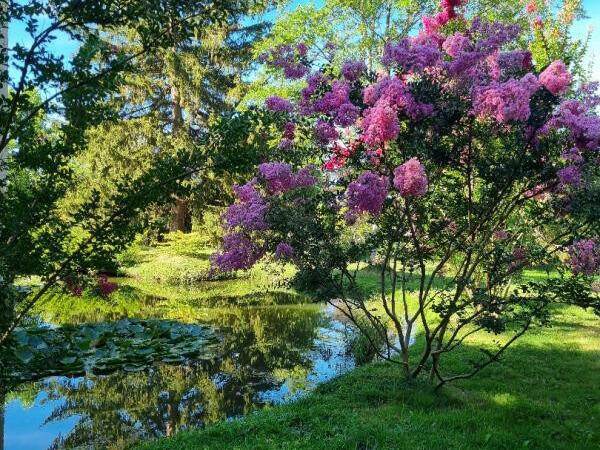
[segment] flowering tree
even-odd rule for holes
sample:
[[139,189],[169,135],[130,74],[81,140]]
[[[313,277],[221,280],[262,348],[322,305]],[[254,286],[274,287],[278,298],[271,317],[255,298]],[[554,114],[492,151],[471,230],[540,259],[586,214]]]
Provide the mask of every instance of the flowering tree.
[[[593,113],[600,101],[591,85],[576,88],[566,65],[558,59],[535,74],[530,52],[514,48],[519,26],[463,19],[458,10],[464,0],[443,0],[440,14],[423,18],[424,29],[418,36],[388,43],[381,59],[386,71],[370,73],[361,61],[347,61],[339,70],[331,65],[312,69],[305,45],[278,47],[262,58],[266,64],[283,69],[288,78],[307,80],[299,99],[269,98],[267,108],[287,118],[279,145],[293,154],[307,149],[307,135],[313,152],[299,171],[280,161],[260,164],[257,177],[236,189],[237,200],[224,215],[225,239],[223,251],[212,258],[221,270],[247,269],[267,254],[294,263],[299,269],[296,282],[338,299],[331,303],[361,328],[368,322],[371,326],[365,334],[372,343],[385,341],[384,348],[376,347],[379,356],[399,364],[411,379],[427,370],[439,386],[453,380],[472,376],[500,357],[507,348],[534,325],[548,325],[552,303],[568,303],[600,310],[600,301],[590,285],[600,266],[599,215],[599,174],[600,118]],[[465,343],[477,332],[500,333],[495,350],[486,349],[465,373],[446,373],[440,363],[444,355]],[[371,303],[367,292],[357,283],[355,266],[378,254],[381,273],[377,308]],[[531,282],[518,277],[524,268],[539,265],[558,266],[561,276]],[[425,342],[420,356],[409,352],[410,337],[418,325]]]

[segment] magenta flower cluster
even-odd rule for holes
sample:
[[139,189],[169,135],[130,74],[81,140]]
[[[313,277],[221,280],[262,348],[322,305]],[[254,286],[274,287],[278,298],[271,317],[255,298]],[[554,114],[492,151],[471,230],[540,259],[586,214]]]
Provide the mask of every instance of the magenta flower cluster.
[[[542,201],[549,195],[563,196],[566,204],[571,191],[556,186],[582,188],[587,170],[584,163],[597,160],[600,143],[600,118],[593,111],[600,103],[591,86],[582,90],[566,101],[563,96],[571,89],[572,77],[563,61],[555,61],[537,77],[533,72],[531,52],[514,48],[521,29],[517,25],[485,22],[476,18],[457,27],[445,26],[458,14],[457,10],[467,0],[442,0],[442,11],[434,17],[423,17],[424,30],[417,36],[386,43],[381,62],[387,70],[375,76],[361,61],[345,61],[337,75],[334,69],[309,71],[308,48],[303,44],[278,47],[262,57],[267,66],[281,68],[287,78],[304,78],[306,83],[296,103],[272,95],[266,101],[266,109],[283,114],[280,148],[291,149],[297,136],[310,132],[323,163],[323,203],[333,215],[345,211],[347,223],[351,223],[361,214],[369,214],[371,219],[381,214],[389,195],[394,199],[386,205],[403,204],[407,201],[423,202],[431,181],[427,175],[445,176],[446,164],[459,164],[467,160],[459,142],[444,158],[437,148],[413,148],[414,140],[401,141],[404,135],[413,139],[422,135],[425,143],[439,135],[448,140],[455,135],[442,127],[463,127],[462,119],[474,120],[477,127],[493,133],[515,133],[533,153],[545,147],[544,137],[554,132],[562,135],[555,142],[566,142],[561,161],[541,151],[540,162],[556,173],[555,179],[531,180],[539,185],[522,193],[524,200],[535,199]],[[287,163],[274,161],[260,164],[256,180],[235,189],[237,200],[223,215],[224,226],[229,230],[222,253],[214,258],[215,263],[224,270],[248,267],[269,250],[278,259],[300,258],[304,253],[288,245],[289,234],[277,235],[268,223],[268,207],[291,201],[299,205],[306,204],[305,192],[295,190],[316,185],[314,168],[307,168],[296,171]],[[570,262],[579,272],[588,273],[599,265],[597,244],[582,240],[570,249]],[[539,99],[556,103],[555,113],[544,122],[531,119],[532,107]],[[512,254],[515,265],[527,260],[527,250],[517,246]],[[495,230],[494,239],[502,242],[510,237],[505,230]],[[406,153],[416,155],[394,169],[396,159]],[[338,187],[350,179],[344,196],[339,195]],[[463,229],[451,220],[447,230]],[[440,169],[428,173],[424,166]],[[462,31],[449,35],[448,31],[457,28]],[[320,198],[313,189],[314,199]],[[469,117],[460,116],[466,110]]]
[[363,74],[367,72],[367,67],[365,63],[361,61],[346,61],[342,66],[341,71],[342,75],[346,80],[350,82],[354,82],[358,80]]
[[556,60],[549,65],[539,76],[539,82],[554,95],[559,95],[564,93],[568,88],[572,80],[572,75],[568,72],[564,63],[560,60]]
[[567,263],[571,266],[573,273],[578,274],[593,275],[597,273],[600,268],[600,246],[595,239],[585,239],[573,243],[568,249],[567,252],[569,256]]
[[377,216],[381,211],[386,198],[389,184],[387,178],[381,176],[371,171],[365,171],[357,179],[349,184],[346,193],[347,205],[351,213],[348,217],[352,217],[357,213],[369,213]]
[[272,96],[266,99],[265,104],[266,108],[271,111],[280,112],[292,111],[293,107],[292,103],[278,96]]
[[264,197],[256,188],[256,181],[252,181],[242,186],[234,186],[233,189],[237,198],[237,202],[231,205],[222,216],[225,228],[229,230],[236,228],[242,229],[246,231],[254,231],[267,229],[268,225],[265,220],[265,215],[268,208]]
[[417,158],[411,158],[394,170],[394,178],[393,182],[394,186],[399,192],[402,197],[419,197],[425,195],[428,189],[428,181],[424,167]]
[[425,33],[430,34],[437,33],[438,30],[452,19],[457,16],[456,8],[462,5],[467,0],[442,0],[441,5],[442,11],[433,17],[425,16],[421,19],[425,28]]
[[317,180],[311,175],[312,167],[306,167],[295,173],[289,164],[280,162],[270,162],[258,165],[258,170],[266,185],[267,191],[272,195],[284,193],[292,189],[313,187]]
[[413,97],[407,84],[397,77],[391,78],[385,77],[378,82],[366,88],[363,92],[363,100],[365,104],[374,106],[364,111],[361,127],[364,131],[362,137],[365,143],[372,147],[380,146],[397,138],[399,131],[399,112],[401,111],[412,119],[433,114],[433,105],[418,103]]
[[536,92],[539,87],[539,83],[534,75],[528,74],[520,79],[511,79],[505,82],[501,83],[494,82],[487,86],[476,88],[473,103],[473,113],[481,118],[492,117],[499,123],[506,123],[510,121],[526,121],[529,117],[531,113],[530,108],[530,100],[532,95]]

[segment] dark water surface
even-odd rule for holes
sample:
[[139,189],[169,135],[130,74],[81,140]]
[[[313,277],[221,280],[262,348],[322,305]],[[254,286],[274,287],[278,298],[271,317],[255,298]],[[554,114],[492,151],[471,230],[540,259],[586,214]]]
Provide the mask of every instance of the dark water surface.
[[180,365],[154,364],[132,373],[122,370],[106,375],[89,375],[82,377],[53,376],[38,381],[21,384],[8,393],[0,405],[4,404],[4,449],[93,448],[123,448],[137,440],[172,435],[177,431],[241,417],[267,405],[291,401],[311,390],[318,384],[354,368],[354,362],[347,350],[351,332],[335,315],[332,307],[321,304],[213,309],[203,311],[201,322],[211,326],[220,337],[219,351],[208,359],[191,359]]

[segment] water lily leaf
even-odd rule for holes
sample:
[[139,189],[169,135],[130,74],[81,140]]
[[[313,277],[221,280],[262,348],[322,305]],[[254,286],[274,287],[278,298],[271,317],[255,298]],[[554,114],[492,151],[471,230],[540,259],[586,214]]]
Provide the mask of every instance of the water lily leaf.
[[60,358],[60,363],[66,365],[70,365],[74,364],[77,360],[77,357],[73,356],[68,356],[70,357],[65,357],[61,359]]
[[27,347],[23,346],[14,350],[14,353],[17,358],[22,362],[26,364],[30,362],[34,357],[34,356],[33,352]]

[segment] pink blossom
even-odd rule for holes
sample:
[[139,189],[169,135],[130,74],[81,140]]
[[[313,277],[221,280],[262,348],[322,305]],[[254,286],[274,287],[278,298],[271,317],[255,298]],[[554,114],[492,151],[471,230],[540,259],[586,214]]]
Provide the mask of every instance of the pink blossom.
[[461,53],[466,52],[471,46],[471,40],[462,33],[458,32],[453,35],[449,36],[443,43],[442,47],[447,54],[452,57],[457,57]]
[[424,168],[420,162],[415,156],[398,167],[394,170],[394,186],[399,192],[402,197],[419,197],[426,194],[428,187],[428,182]]
[[564,93],[568,88],[572,80],[572,75],[568,72],[564,63],[560,60],[556,60],[549,65],[539,76],[540,83],[549,90],[552,94],[557,95]]
[[509,236],[507,231],[504,229],[500,229],[493,232],[493,238],[498,241],[503,241],[507,239],[508,239]]
[[442,11],[433,17],[423,16],[422,21],[424,25],[426,34],[431,34],[435,33],[448,22],[457,16],[455,8],[460,6],[468,0],[441,0],[440,4]]
[[540,87],[535,78],[532,74],[528,74],[519,80],[513,79],[503,83],[493,82],[488,86],[475,89],[475,98],[473,104],[473,112],[478,116],[482,118],[489,116],[494,118],[500,123],[506,123],[512,120],[524,121],[528,119],[530,115],[530,96]]
[[361,125],[364,131],[362,136],[365,143],[370,146],[375,147],[382,145],[386,142],[391,141],[397,138],[399,133],[399,123],[396,110],[392,107],[384,104],[376,106],[365,111],[364,117]]
[[571,267],[574,274],[594,275],[600,267],[600,246],[595,239],[585,239],[573,243],[567,250],[569,257],[567,262]]
[[529,14],[531,14],[537,11],[537,6],[534,0],[531,0],[527,3],[526,8],[526,12]]

